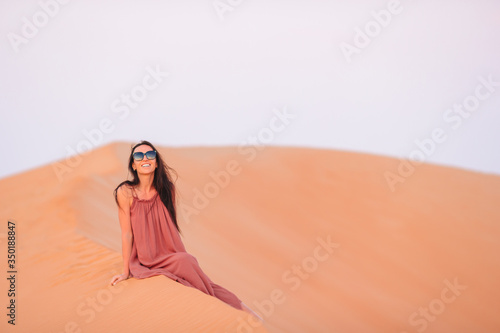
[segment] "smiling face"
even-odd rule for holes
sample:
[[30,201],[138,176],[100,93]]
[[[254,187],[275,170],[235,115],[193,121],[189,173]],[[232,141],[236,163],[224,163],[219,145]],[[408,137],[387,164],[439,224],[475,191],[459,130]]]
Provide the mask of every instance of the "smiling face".
[[140,152],[144,153],[143,159],[138,161],[134,159],[132,167],[135,170],[137,170],[138,174],[147,174],[154,173],[157,166],[157,162],[156,158],[151,160],[146,157],[146,152],[151,151],[154,149],[147,145],[140,145],[134,149],[133,153]]

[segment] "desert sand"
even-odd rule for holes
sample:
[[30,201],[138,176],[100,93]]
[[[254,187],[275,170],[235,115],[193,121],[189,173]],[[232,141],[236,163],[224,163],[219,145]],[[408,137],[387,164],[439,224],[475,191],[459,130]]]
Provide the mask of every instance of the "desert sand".
[[263,325],[217,299],[162,276],[140,280],[131,278],[111,288],[109,281],[122,267],[118,212],[112,193],[115,186],[127,177],[126,165],[131,143],[119,142],[95,149],[70,162],[62,160],[52,164],[0,180],[1,268],[7,278],[7,252],[8,220],[16,224],[16,326],[7,323],[9,280],[1,278],[2,311],[1,332],[312,332],[493,332],[500,332],[500,208],[500,177],[441,166],[422,164],[392,191],[383,175],[388,171],[396,173],[400,160],[367,154],[318,149],[279,147],[267,147],[252,154],[233,147],[158,148],[167,163],[177,171],[178,213],[183,242],[212,280],[233,292],[266,320]]

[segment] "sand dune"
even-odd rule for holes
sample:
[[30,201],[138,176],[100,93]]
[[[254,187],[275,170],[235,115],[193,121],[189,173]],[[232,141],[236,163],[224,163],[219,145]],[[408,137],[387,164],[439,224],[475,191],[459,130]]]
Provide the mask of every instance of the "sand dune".
[[[365,154],[313,149],[268,147],[254,155],[234,147],[212,148],[161,148],[160,152],[178,173],[179,219],[187,251],[193,254],[211,279],[230,290],[265,318],[265,325],[256,325],[244,312],[236,310],[215,298],[161,276],[142,280],[130,279],[113,287],[108,286],[110,278],[121,270],[120,231],[112,189],[127,176],[126,163],[131,143],[114,143],[84,154],[80,163],[58,175],[51,165],[0,180],[2,271],[7,272],[7,220],[15,221],[17,230],[16,326],[8,325],[6,315],[0,324],[3,332],[336,332],[499,332],[500,233],[500,177],[444,167],[423,164],[392,192],[384,177],[384,172],[397,170],[399,160]],[[3,308],[8,305],[9,281],[4,278],[0,284]]]

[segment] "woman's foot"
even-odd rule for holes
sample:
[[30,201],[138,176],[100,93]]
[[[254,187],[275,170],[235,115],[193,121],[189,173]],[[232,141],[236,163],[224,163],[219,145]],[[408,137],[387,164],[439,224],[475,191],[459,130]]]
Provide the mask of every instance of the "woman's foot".
[[264,321],[264,319],[262,318],[256,313],[248,307],[245,303],[241,302],[242,307],[244,311],[248,313],[253,315],[255,318],[259,320],[263,323]]

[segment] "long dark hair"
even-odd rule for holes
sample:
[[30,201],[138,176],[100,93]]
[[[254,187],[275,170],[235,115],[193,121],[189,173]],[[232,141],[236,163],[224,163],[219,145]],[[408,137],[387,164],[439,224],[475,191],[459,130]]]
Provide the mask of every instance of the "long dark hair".
[[131,186],[138,185],[140,181],[136,170],[132,168],[134,162],[133,155],[135,148],[141,145],[147,145],[157,152],[156,156],[157,166],[154,173],[153,184],[152,184],[158,193],[161,200],[167,209],[179,233],[182,233],[177,222],[175,202],[176,197],[175,190],[175,186],[171,176],[170,171],[178,177],[177,173],[165,163],[161,155],[154,146],[149,142],[144,140],[131,147],[131,151],[128,163],[128,170],[133,176],[133,180],[126,180],[120,183],[115,189],[113,193],[116,202],[119,207],[117,196],[117,190],[124,184]]

